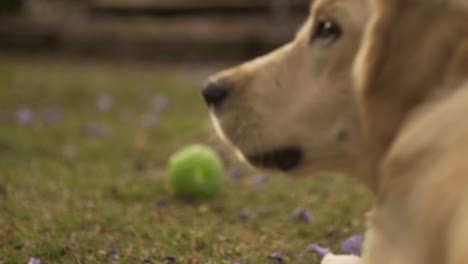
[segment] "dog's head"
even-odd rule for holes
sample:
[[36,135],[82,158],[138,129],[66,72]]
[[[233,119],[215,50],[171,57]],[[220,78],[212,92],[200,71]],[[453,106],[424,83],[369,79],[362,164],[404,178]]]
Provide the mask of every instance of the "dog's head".
[[203,95],[209,107],[214,125],[219,135],[233,146],[241,156],[256,166],[269,169],[278,169],[296,175],[302,175],[322,171],[348,171],[355,166],[355,160],[360,154],[362,140],[357,111],[351,88],[351,66],[357,50],[361,36],[361,31],[367,19],[367,0],[318,0],[312,5],[309,17],[293,41],[267,55],[211,76],[203,90]]

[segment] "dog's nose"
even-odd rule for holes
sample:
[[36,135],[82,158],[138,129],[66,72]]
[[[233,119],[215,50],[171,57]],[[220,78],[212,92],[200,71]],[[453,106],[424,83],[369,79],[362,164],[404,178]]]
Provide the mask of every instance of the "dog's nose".
[[202,91],[202,94],[204,99],[208,106],[218,106],[225,100],[229,93],[229,87],[226,83],[222,82],[214,81],[209,81],[204,87]]

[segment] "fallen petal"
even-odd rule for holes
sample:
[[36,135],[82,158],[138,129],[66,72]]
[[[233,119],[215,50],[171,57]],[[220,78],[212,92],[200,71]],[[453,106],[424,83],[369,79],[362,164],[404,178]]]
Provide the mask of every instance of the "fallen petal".
[[251,182],[251,185],[255,187],[258,187],[265,183],[268,179],[268,175],[262,174],[258,174],[254,176]]
[[101,124],[93,123],[89,123],[85,126],[84,130],[84,134],[87,136],[100,138],[104,138],[110,136],[111,132],[109,128]]
[[351,255],[360,256],[363,242],[363,236],[361,235],[355,235],[350,237],[341,244],[341,248],[344,253],[351,254]]
[[142,116],[140,122],[141,120],[141,126],[145,128],[149,128],[154,126],[158,123],[159,119],[159,116],[156,114],[152,112],[145,112]]
[[34,114],[32,110],[26,107],[21,107],[23,108],[18,109],[15,115],[16,120],[19,125],[24,126],[31,126],[34,121]]
[[109,111],[112,107],[113,103],[113,99],[112,98],[109,94],[105,93],[101,93],[96,99],[96,106],[100,111],[105,112]]
[[296,209],[289,214],[289,219],[291,220],[295,220],[301,216],[303,209],[299,208]]
[[120,258],[119,252],[117,248],[113,247],[111,251],[112,259],[115,260],[119,260]]
[[283,255],[281,253],[277,252],[274,253],[267,257],[270,259],[274,259],[281,263],[284,262]]
[[313,219],[313,215],[311,211],[306,209],[299,208],[290,213],[289,218],[291,220],[296,220],[300,219],[304,221],[309,224],[313,223],[314,217]]
[[165,207],[168,203],[168,201],[164,199],[160,199],[156,201],[156,207],[159,208]]
[[28,264],[41,264],[41,260],[37,258],[33,258],[31,257],[28,262]]
[[302,216],[305,222],[309,224],[312,224],[314,219],[313,216],[312,212],[306,209],[306,210],[303,211]]
[[53,107],[48,107],[42,110],[42,118],[45,123],[49,124],[53,124],[57,123],[61,120],[62,116],[62,112],[60,109]]
[[329,253],[332,253],[330,248],[322,247],[316,244],[312,244],[308,246],[307,247],[305,251],[309,253],[313,253],[315,254],[321,259],[326,255]]
[[164,112],[167,108],[169,104],[169,101],[167,96],[163,94],[158,94],[153,97],[152,103],[154,110],[158,113]]
[[163,261],[172,262],[170,263],[175,263],[176,261],[176,257],[171,255],[168,255],[164,257],[163,256],[162,261]]
[[241,167],[234,167],[236,168],[232,168],[229,173],[230,176],[235,179],[240,179],[244,177],[247,173],[246,169],[245,169]]
[[252,217],[253,216],[249,213],[245,211],[241,211],[239,215],[240,219],[243,221],[247,221],[251,219]]

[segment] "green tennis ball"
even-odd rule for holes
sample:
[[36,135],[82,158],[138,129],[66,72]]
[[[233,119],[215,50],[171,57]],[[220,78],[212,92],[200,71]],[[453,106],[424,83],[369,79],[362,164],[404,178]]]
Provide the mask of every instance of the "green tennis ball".
[[176,195],[180,197],[196,199],[200,199],[212,197],[218,191],[223,179],[223,167],[222,162],[218,155],[209,147],[199,144],[194,144],[185,147],[175,153],[170,157],[169,166],[169,182]]

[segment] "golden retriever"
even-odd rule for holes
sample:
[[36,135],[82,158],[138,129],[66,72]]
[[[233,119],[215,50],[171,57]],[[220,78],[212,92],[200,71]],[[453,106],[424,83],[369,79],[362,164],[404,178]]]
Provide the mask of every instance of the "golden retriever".
[[465,13],[468,1],[457,0],[352,0],[318,0],[313,3],[309,18],[292,42],[267,55],[210,77],[203,91],[216,130],[221,137],[232,145],[240,157],[261,168],[281,170],[292,176],[312,175],[324,171],[336,171],[359,178],[370,188],[375,197],[374,209],[369,215],[362,258],[329,254],[322,260],[324,264],[360,263],[365,264],[468,264],[468,162],[463,161],[468,153],[468,123],[463,120],[468,114],[468,85],[465,81],[468,69],[468,17]]

